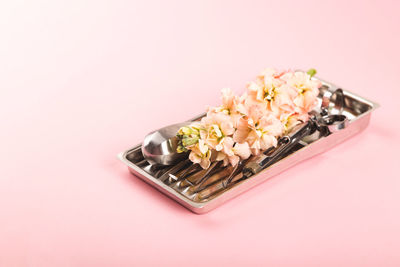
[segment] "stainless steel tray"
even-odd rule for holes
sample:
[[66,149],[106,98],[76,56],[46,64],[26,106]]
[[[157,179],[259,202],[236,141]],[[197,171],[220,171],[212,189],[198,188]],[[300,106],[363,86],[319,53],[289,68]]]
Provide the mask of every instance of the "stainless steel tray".
[[[190,181],[198,177],[199,171],[194,172],[183,180],[175,180],[181,174],[187,170],[191,164],[189,161],[183,161],[174,166],[158,168],[149,164],[142,156],[140,144],[118,155],[119,159],[128,166],[129,171],[195,213],[201,214],[209,211],[217,207],[245,191],[259,184],[298,163],[322,152],[326,151],[360,132],[366,128],[370,120],[371,112],[380,105],[343,89],[345,98],[345,106],[342,114],[346,115],[349,120],[348,126],[344,129],[329,135],[315,138],[305,138],[278,161],[259,173],[246,179],[240,177],[234,179],[232,183],[228,186],[224,186],[228,175],[231,170],[227,167],[222,167],[218,169],[217,173],[212,173],[206,182],[202,182],[202,191],[192,190],[194,185]],[[320,93],[318,99],[321,104],[322,95],[328,90],[334,92],[338,87],[322,80],[323,85],[320,89]],[[179,172],[174,176],[169,176],[175,172]],[[204,114],[196,117],[201,118]],[[315,111],[319,112],[318,107]]]

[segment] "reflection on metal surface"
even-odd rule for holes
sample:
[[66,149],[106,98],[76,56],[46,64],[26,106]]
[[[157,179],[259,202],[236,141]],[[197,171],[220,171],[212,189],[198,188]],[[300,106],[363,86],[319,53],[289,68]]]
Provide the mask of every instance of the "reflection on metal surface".
[[145,159],[152,164],[170,165],[174,164],[188,156],[184,153],[176,153],[177,145],[177,139],[175,135],[178,132],[179,128],[188,124],[188,122],[181,123],[167,126],[156,131],[149,133],[144,139],[141,150]]

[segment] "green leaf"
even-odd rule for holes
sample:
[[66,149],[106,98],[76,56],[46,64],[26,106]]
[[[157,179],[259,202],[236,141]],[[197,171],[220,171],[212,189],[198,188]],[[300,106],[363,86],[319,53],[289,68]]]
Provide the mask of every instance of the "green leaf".
[[199,138],[197,137],[193,137],[195,138],[186,138],[182,140],[182,143],[184,147],[186,147],[196,144],[199,140]]
[[312,77],[318,72],[313,68],[312,68],[308,70],[307,73],[308,75],[309,73],[310,77]]

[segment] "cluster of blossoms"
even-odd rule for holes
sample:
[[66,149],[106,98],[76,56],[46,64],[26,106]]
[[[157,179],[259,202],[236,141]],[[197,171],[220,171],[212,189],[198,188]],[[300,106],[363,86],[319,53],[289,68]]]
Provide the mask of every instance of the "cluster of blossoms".
[[211,161],[223,161],[224,165],[230,164],[234,166],[241,160],[247,159],[252,155],[257,155],[273,146],[277,146],[278,138],[290,130],[296,123],[307,121],[309,116],[308,112],[315,108],[321,82],[316,79],[311,79],[315,73],[313,69],[307,72],[293,71],[278,71],[274,69],[265,69],[254,81],[247,84],[247,89],[243,95],[237,96],[228,88],[222,89],[222,106],[209,108],[206,116],[199,121],[181,128],[177,134],[179,142],[178,152],[190,151],[189,158],[192,162],[200,164],[204,168],[209,168]]

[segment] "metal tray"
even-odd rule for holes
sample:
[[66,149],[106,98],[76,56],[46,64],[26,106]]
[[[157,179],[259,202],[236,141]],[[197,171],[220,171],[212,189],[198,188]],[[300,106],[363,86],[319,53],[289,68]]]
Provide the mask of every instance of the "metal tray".
[[[369,123],[371,114],[379,105],[362,97],[356,95],[344,89],[345,106],[342,114],[346,115],[349,120],[348,126],[344,129],[327,136],[317,136],[317,138],[305,138],[298,144],[283,156],[280,160],[258,173],[246,179],[239,177],[234,179],[232,183],[227,186],[225,182],[230,171],[229,167],[220,167],[217,172],[211,173],[205,184],[203,181],[201,191],[193,190],[193,179],[199,176],[199,171],[194,172],[183,180],[174,180],[192,165],[189,161],[183,161],[174,166],[158,168],[149,164],[142,156],[140,144],[118,155],[119,159],[128,166],[129,171],[136,176],[140,178],[195,213],[200,214],[205,213],[217,207],[245,191],[261,183],[296,164],[313,156],[328,150],[365,129]],[[321,79],[323,85],[320,89],[320,93],[318,99],[320,104],[324,93],[328,90],[334,92],[338,87]],[[203,114],[194,119],[202,118]],[[169,173],[176,174],[175,176],[170,176]],[[319,107],[315,109],[319,113]]]

